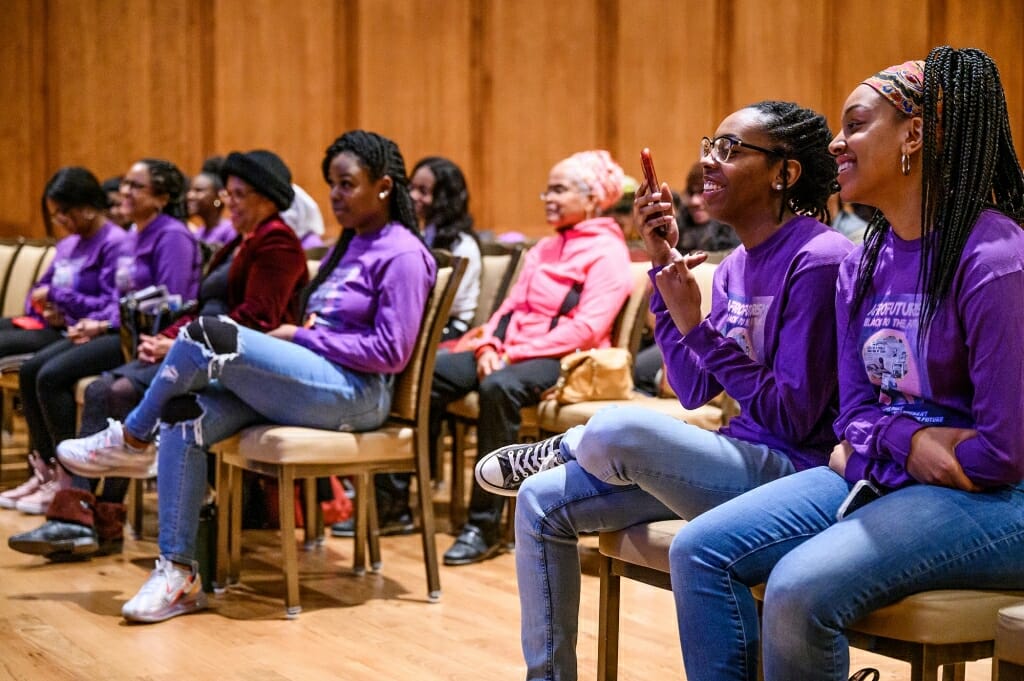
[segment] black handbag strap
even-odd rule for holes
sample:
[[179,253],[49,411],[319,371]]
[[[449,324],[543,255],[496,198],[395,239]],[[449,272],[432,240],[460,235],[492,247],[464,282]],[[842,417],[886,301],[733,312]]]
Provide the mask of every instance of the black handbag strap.
[[[552,319],[549,330],[555,329],[561,317],[566,315],[578,305],[583,287],[583,282],[576,282],[568,291],[557,313]],[[512,311],[502,316],[496,326],[493,336],[503,341],[505,340],[505,335],[512,316]]]

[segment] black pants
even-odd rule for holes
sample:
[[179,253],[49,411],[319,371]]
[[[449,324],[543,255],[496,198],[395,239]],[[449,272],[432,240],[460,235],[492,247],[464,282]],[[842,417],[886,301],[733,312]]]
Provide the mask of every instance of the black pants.
[[[495,372],[481,381],[477,379],[476,362],[472,352],[438,355],[431,393],[431,440],[436,442],[447,405],[475,390],[479,392],[480,408],[477,430],[477,460],[497,448],[517,442],[521,419],[520,408],[538,404],[543,392],[555,384],[559,375],[559,360],[546,358],[522,361]],[[467,521],[480,529],[489,540],[495,540],[505,498],[485,492],[474,480]]]
[[63,339],[60,330],[49,327],[38,330],[23,329],[13,325],[10,318],[0,318],[0,358],[16,355],[36,352],[49,345]]
[[638,391],[653,397],[658,397],[660,390],[659,372],[662,368],[662,355],[659,347],[656,343],[652,343],[638,352],[634,360],[633,375],[634,386]]
[[33,357],[23,364],[20,371],[20,390],[25,418],[29,429],[30,445],[47,461],[54,460],[56,443],[75,436],[76,408],[74,389],[79,379],[113,369],[123,363],[119,334],[108,333],[96,337],[81,345],[76,345],[67,339],[57,341],[36,352]]

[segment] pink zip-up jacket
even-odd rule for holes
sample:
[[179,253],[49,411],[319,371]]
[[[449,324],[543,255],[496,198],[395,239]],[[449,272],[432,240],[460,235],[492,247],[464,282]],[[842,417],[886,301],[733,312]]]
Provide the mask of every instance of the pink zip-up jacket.
[[[560,357],[575,351],[609,347],[612,323],[633,288],[629,254],[621,229],[613,219],[602,217],[583,221],[542,240],[527,252],[521,273],[504,302],[483,327],[483,333],[476,345],[477,357],[489,346],[513,363],[527,359]],[[582,283],[578,304],[550,328],[568,293],[576,283]],[[493,336],[500,320],[511,313],[503,340]]]

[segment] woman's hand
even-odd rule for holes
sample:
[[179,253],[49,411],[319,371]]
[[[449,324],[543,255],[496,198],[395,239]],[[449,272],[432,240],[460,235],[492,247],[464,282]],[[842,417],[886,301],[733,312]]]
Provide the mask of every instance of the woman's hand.
[[88,319],[82,319],[68,329],[68,337],[74,344],[79,345],[87,343],[92,339],[107,332],[110,328],[110,322]]
[[665,266],[673,261],[674,249],[679,240],[679,233],[674,214],[674,208],[671,198],[671,192],[667,183],[662,183],[660,191],[652,192],[645,182],[638,189],[634,199],[634,206],[641,223],[640,231],[648,254],[654,266]]
[[161,335],[153,336],[142,334],[137,353],[140,360],[146,363],[154,364],[161,361],[166,356],[174,342],[174,340],[166,336]]
[[52,305],[46,304],[42,309],[41,313],[46,323],[53,328],[62,328],[67,325],[63,314]]
[[698,283],[690,270],[706,260],[708,254],[701,252],[685,256],[682,256],[672,250],[674,261],[659,271],[655,277],[655,283],[680,334],[685,335],[702,321],[701,303],[702,297]]
[[955,448],[959,443],[977,435],[977,431],[972,429],[933,426],[920,429],[912,436],[911,449],[906,462],[907,472],[916,480],[923,483],[974,492],[982,491],[966,475],[955,455]]
[[48,302],[48,295],[50,287],[47,285],[42,285],[33,290],[30,295],[31,303],[32,307],[38,312],[43,313]]
[[295,335],[299,327],[293,324],[284,324],[266,333],[267,335],[278,339],[285,340],[290,342],[293,341]]
[[506,365],[506,363],[494,348],[488,348],[481,353],[477,360],[477,371],[478,379],[482,380],[494,372],[503,369]]
[[829,460],[829,468],[841,476],[845,478],[845,470],[848,461],[854,450],[847,440],[842,440],[832,450]]

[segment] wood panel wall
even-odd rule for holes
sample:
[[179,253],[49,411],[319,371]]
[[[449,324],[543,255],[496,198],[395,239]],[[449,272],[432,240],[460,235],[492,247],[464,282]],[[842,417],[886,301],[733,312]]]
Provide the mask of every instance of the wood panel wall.
[[42,235],[38,200],[47,177],[61,165],[84,164],[102,177],[123,172],[139,156],[164,156],[192,174],[208,154],[262,147],[275,149],[291,167],[295,178],[327,209],[327,194],[319,173],[323,150],[339,133],[356,126],[376,130],[399,141],[408,165],[427,154],[447,155],[463,167],[470,182],[473,210],[480,228],[540,235],[546,232],[537,195],[552,164],[576,149],[607,147],[631,174],[639,175],[637,152],[643,145],[654,147],[660,174],[677,185],[695,159],[698,138],[713,131],[721,117],[745,104],[765,98],[793,99],[835,118],[849,90],[862,78],[892,63],[926,55],[932,44],[974,45],[989,50],[1001,68],[1019,151],[1024,143],[1024,0],[866,0],[855,4],[831,0],[497,0],[122,0],[0,0],[5,31],[0,51],[0,235]]

